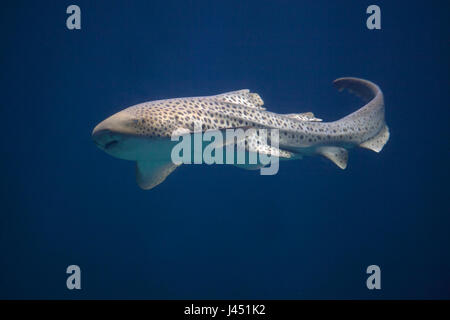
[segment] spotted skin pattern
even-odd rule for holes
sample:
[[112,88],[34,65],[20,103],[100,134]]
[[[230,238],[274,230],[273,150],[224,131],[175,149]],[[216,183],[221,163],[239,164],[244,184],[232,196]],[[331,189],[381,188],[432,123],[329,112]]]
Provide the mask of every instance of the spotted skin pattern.
[[[169,138],[175,130],[182,128],[194,132],[195,123],[201,123],[202,130],[246,127],[259,128],[274,128],[280,130],[279,144],[288,150],[323,145],[340,145],[345,146],[358,145],[375,136],[385,126],[384,119],[384,107],[382,91],[370,81],[350,78],[342,78],[334,82],[339,89],[347,88],[353,91],[356,90],[365,99],[372,99],[367,105],[352,114],[338,121],[330,122],[308,121],[308,116],[304,116],[305,120],[299,120],[291,115],[284,115],[271,112],[262,108],[263,102],[259,95],[245,90],[237,91],[214,96],[182,98],[178,98],[141,103],[123,110],[136,119],[134,129],[137,135],[161,138]],[[309,119],[317,119],[312,115]],[[365,90],[361,91],[361,85]]]
[[[192,133],[200,131],[243,128],[248,132],[252,129],[259,132],[246,137],[245,148],[249,153],[267,154],[282,159],[299,159],[303,156],[319,154],[330,160],[342,169],[346,169],[349,148],[358,146],[379,152],[389,139],[389,129],[385,123],[383,94],[378,86],[369,81],[356,78],[341,78],[333,81],[338,90],[346,89],[367,101],[363,107],[347,116],[334,122],[323,122],[310,112],[294,114],[279,114],[268,111],[263,107],[264,102],[259,95],[246,89],[212,96],[168,99],[142,103],[123,110],[100,122],[94,129],[92,135],[97,146],[112,156],[122,159],[136,161],[137,184],[144,189],[150,189],[161,183],[179,165],[172,162],[171,155],[173,148],[173,135]],[[262,129],[279,133],[278,146],[262,138]]]

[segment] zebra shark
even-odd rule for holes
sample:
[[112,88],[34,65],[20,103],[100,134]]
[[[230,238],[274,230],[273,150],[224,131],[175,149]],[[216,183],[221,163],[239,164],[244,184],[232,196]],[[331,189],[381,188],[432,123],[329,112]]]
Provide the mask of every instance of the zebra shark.
[[[264,153],[285,160],[301,159],[303,156],[320,155],[330,160],[342,169],[346,169],[348,158],[348,149],[357,146],[380,152],[389,139],[389,129],[385,122],[385,114],[383,93],[377,85],[367,80],[349,77],[336,79],[333,83],[339,91],[346,89],[366,101],[365,105],[356,111],[334,122],[324,122],[311,112],[287,114],[279,114],[268,111],[263,107],[264,103],[260,96],[246,89],[210,96],[166,99],[142,103],[127,108],[100,122],[93,130],[92,137],[96,145],[110,155],[122,159],[136,161],[136,180],[141,189],[151,189],[164,181],[180,164],[171,161],[171,151],[175,145],[171,138],[174,132],[190,135],[196,132],[196,123],[201,122],[201,132],[212,130],[223,130],[233,128],[279,129],[278,147],[269,146],[260,141],[256,143],[246,143],[245,148],[248,153]],[[251,169],[251,165],[240,165],[240,167]]]

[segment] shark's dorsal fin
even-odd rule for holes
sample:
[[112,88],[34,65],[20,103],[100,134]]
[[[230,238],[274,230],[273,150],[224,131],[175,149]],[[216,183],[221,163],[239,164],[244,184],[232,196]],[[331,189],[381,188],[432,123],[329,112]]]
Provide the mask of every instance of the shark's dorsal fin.
[[317,152],[330,160],[338,166],[339,168],[344,169],[347,167],[348,155],[348,153],[346,149],[339,147],[325,146],[317,149]]
[[234,91],[221,94],[213,96],[210,98],[220,101],[242,106],[264,110],[266,109],[262,107],[264,103],[260,96],[256,93],[252,93],[247,89],[241,89],[243,90]]
[[319,122],[323,120],[319,118],[316,118],[314,114],[311,112],[308,112],[304,113],[299,113],[285,114],[285,116],[290,118],[302,121],[312,121]]
[[146,190],[151,189],[163,182],[169,174],[170,175],[179,165],[175,165],[170,159],[167,161],[136,161],[136,180],[140,188]]

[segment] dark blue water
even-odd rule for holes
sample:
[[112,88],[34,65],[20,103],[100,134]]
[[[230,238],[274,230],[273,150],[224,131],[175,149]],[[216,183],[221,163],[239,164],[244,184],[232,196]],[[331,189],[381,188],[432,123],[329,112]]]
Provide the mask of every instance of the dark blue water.
[[[175,2],[165,1],[76,1],[82,12],[82,30],[70,31],[65,27],[67,1],[45,1],[3,4],[0,15],[1,49],[1,93],[0,298],[356,298],[450,298],[449,121],[449,35],[448,4],[436,1],[375,1],[381,7],[382,30],[370,31],[365,26],[367,6],[374,3],[363,1],[310,1],[306,2],[242,1]],[[146,192],[136,186],[133,163],[109,157],[91,142],[92,127],[111,114],[136,103],[163,98],[214,94],[244,88],[260,93],[270,111],[285,113],[312,111],[323,120],[335,120],[362,106],[357,98],[335,91],[330,82],[341,76],[357,76],[375,81],[384,92],[391,139],[379,155],[363,148],[351,150],[348,169],[343,172],[326,159],[316,157],[282,163],[278,175],[266,176],[228,166],[183,166],[158,187]],[[70,291],[66,288],[66,268],[73,263],[82,269],[82,289]],[[366,267],[372,264],[381,266],[381,291],[366,289]]]

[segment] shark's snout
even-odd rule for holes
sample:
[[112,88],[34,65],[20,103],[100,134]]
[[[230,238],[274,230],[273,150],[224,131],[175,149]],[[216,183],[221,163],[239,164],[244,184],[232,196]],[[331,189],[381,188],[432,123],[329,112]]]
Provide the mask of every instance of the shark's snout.
[[94,142],[98,147],[102,149],[107,150],[113,147],[119,143],[119,139],[118,138],[111,130],[105,129],[97,129],[97,127],[93,130],[92,137],[92,138]]
[[107,150],[111,149],[119,144],[122,137],[135,134],[134,118],[129,113],[125,112],[119,112],[102,121],[93,129],[92,134],[92,138],[95,144],[102,149]]

